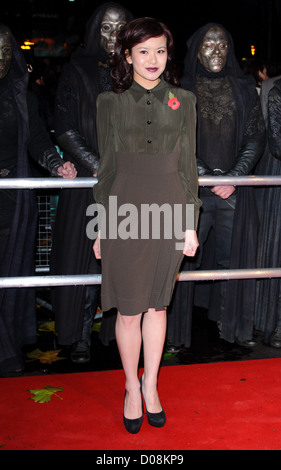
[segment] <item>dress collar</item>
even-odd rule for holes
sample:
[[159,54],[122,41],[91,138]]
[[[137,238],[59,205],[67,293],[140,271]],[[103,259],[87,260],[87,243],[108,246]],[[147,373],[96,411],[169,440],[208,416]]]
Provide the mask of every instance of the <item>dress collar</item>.
[[150,90],[145,88],[140,85],[135,81],[133,81],[132,85],[129,90],[137,103],[143,96],[147,94],[148,95],[152,94],[161,102],[163,102],[167,89],[169,86],[162,78],[161,80],[155,87]]

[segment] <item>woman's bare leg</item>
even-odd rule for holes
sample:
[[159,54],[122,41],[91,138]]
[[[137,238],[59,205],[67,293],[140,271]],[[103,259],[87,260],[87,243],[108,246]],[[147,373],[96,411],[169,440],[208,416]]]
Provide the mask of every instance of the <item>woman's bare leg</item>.
[[144,315],[142,329],[144,360],[144,373],[142,379],[142,389],[147,409],[151,413],[159,413],[162,409],[157,390],[157,382],[160,364],[165,340],[167,320],[166,310],[157,311],[154,309],[149,309]]
[[121,315],[118,311],[115,329],[116,335],[116,339],[123,367],[126,379],[125,390],[126,388],[126,397],[124,407],[124,416],[128,419],[136,419],[142,416],[142,404],[140,392],[140,386],[138,376],[138,369],[142,339],[141,332],[141,322],[142,314],[134,316],[127,316]]

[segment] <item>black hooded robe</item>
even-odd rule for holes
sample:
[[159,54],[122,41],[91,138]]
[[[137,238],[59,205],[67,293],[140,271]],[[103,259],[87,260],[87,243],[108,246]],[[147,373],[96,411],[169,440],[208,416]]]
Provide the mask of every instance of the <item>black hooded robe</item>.
[[[260,222],[260,227],[258,237],[259,244],[258,249],[257,268],[279,268],[281,264],[281,246],[280,242],[281,226],[280,210],[281,202],[281,190],[280,186],[269,186],[256,188],[256,196],[258,203]],[[281,136],[280,132],[281,126],[281,78],[272,80],[272,87],[265,99],[266,103],[265,115],[267,127],[267,143],[265,151],[255,171],[255,175],[274,175],[279,176],[281,173]],[[255,328],[263,333],[265,343],[268,343],[275,329],[281,327],[281,280],[277,278],[275,279],[257,279],[255,313]],[[263,94],[263,85],[261,93]]]
[[[1,88],[13,102],[16,111],[18,140],[17,145],[17,156],[15,168],[6,177],[11,178],[28,178],[32,177],[30,168],[29,155],[35,160],[42,165],[45,152],[50,150],[60,160],[52,141],[39,116],[38,104],[35,96],[28,91],[28,74],[27,65],[20,48],[16,40],[7,26],[1,25],[10,35],[12,46],[12,60],[9,72],[0,82],[1,87],[7,87],[6,91]],[[21,348],[25,345],[35,343],[37,339],[36,311],[35,292],[34,288],[1,288],[0,293],[0,373],[4,374],[24,369],[24,361]],[[8,238],[0,268],[0,277],[32,276],[35,274],[35,246],[37,227],[37,205],[34,191],[26,189],[15,190],[15,203],[11,207],[11,219]],[[6,137],[2,134],[1,139],[4,146],[3,139]],[[1,190],[3,197],[5,189]]]
[[[196,78],[199,48],[207,31],[213,26],[220,26],[225,32],[228,38],[228,52],[226,66],[226,73],[230,80],[235,101],[237,117],[236,126],[236,147],[235,155],[242,151],[247,155],[247,149],[255,155],[255,164],[261,156],[264,148],[264,125],[261,108],[252,77],[244,76],[235,55],[232,37],[222,26],[214,23],[208,23],[193,34],[187,43],[188,50],[185,60],[184,74],[181,83],[182,87],[193,92],[197,96]],[[221,322],[220,337],[229,342],[234,342],[236,338],[244,341],[252,339],[254,318],[255,280],[248,280],[210,281],[204,285],[200,294],[203,305],[209,309],[209,317]],[[257,240],[258,225],[259,221],[257,211],[253,188],[249,187],[238,187],[234,223],[230,264],[230,269],[243,268],[255,268],[256,264]],[[192,307],[193,303],[188,296],[193,295],[194,283],[186,282],[180,282],[175,291],[174,299],[169,311],[168,319],[167,338],[173,344],[189,347],[191,342]],[[220,299],[218,295],[210,295],[210,288],[219,288],[220,282],[226,282],[226,296],[224,312],[221,318],[220,313],[220,306],[216,299]],[[208,249],[204,252],[201,268],[210,269],[217,269],[211,254],[214,248],[210,239]],[[254,131],[245,144],[245,128],[251,129],[250,115],[255,115]],[[198,108],[197,143],[197,157],[200,156],[200,122],[201,116]],[[196,269],[195,262],[185,260],[184,271]],[[240,170],[227,173],[223,176],[231,176],[247,174],[243,172],[243,162]],[[199,170],[199,177],[205,173]],[[246,152],[241,148],[242,144],[246,148]],[[212,305],[208,302],[212,297]]]

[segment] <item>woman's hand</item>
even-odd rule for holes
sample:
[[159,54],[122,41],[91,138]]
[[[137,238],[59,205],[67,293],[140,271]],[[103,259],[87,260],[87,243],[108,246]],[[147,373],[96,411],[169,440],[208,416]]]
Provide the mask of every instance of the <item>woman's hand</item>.
[[100,241],[100,235],[98,232],[98,235],[93,246],[93,249],[96,259],[101,259]]
[[194,230],[186,230],[185,235],[185,242],[183,252],[186,256],[193,257],[195,256],[197,249],[199,245],[196,231]]
[[77,175],[77,171],[73,163],[69,162],[65,162],[63,165],[58,168],[57,172],[58,176],[68,179],[75,179]]

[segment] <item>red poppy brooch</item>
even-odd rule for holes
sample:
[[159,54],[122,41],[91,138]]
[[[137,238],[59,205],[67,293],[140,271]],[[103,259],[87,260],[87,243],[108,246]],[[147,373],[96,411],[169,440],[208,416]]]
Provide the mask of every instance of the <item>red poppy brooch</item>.
[[180,103],[176,97],[175,97],[173,93],[169,92],[169,97],[168,106],[173,109],[171,110],[176,110],[180,107]]

